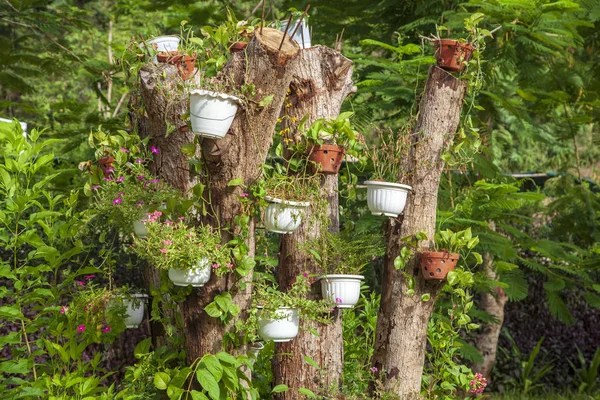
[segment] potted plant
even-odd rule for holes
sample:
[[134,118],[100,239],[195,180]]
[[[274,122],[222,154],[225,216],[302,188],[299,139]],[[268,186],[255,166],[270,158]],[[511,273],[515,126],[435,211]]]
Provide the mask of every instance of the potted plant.
[[[321,119],[317,120],[305,131],[303,135],[307,142],[306,148],[309,155],[308,159],[314,172],[318,172],[324,174],[336,174],[338,173],[347,150],[352,152],[356,150],[358,145],[356,138],[358,133],[353,129],[350,122],[350,117],[354,114],[351,112],[343,112],[335,119],[329,120]],[[352,153],[353,157],[359,155]]]
[[[478,237],[473,237],[470,228],[462,231],[456,232],[449,230],[440,231],[436,233],[434,243],[435,247],[435,251],[422,251],[420,254],[420,262],[423,275],[426,280],[445,280],[449,272],[455,268],[460,257],[459,251],[462,249],[469,251],[465,258],[467,258],[469,253],[479,242]],[[474,253],[478,259],[482,257],[478,254]]]
[[219,92],[202,89],[192,89],[190,92],[190,118],[193,133],[203,137],[214,138],[223,138],[227,133],[237,113],[238,105],[242,102],[238,97]]
[[188,55],[184,53],[179,51],[173,52],[161,52],[157,54],[157,61],[163,63],[167,63],[176,66],[179,74],[183,80],[189,79],[194,75],[197,56],[197,54]]
[[160,179],[153,176],[146,166],[152,159],[152,155],[159,153],[160,149],[151,146],[147,149],[146,141],[140,141],[136,135],[130,135],[123,131],[116,135],[108,135],[100,131],[91,135],[90,140],[97,148],[96,155],[102,157],[98,160],[99,168],[89,167],[88,181],[85,185],[84,192],[93,198],[93,207],[97,212],[97,216],[106,218],[123,232],[129,234],[132,230],[141,235],[145,234],[144,226],[140,221],[148,211],[175,207],[175,199],[181,199],[181,194]]
[[230,248],[221,244],[220,233],[207,225],[198,227],[190,226],[184,223],[184,218],[180,216],[175,223],[168,219],[161,222],[162,212],[158,210],[148,214],[144,222],[148,233],[145,238],[134,237],[133,251],[150,262],[155,268],[168,271],[169,279],[177,286],[184,286],[201,287],[210,279],[211,269],[219,275],[226,273],[233,267]]
[[330,300],[339,308],[352,308],[358,301],[360,297],[361,282],[364,278],[360,273],[365,265],[369,264],[376,257],[383,256],[382,237],[371,235],[360,239],[348,240],[341,235],[328,232],[322,232],[319,238],[310,241],[304,249],[310,253],[317,264],[321,267],[323,274],[319,279],[323,298]]
[[306,209],[311,205],[310,201],[318,192],[318,185],[314,177],[308,177],[296,175],[283,175],[279,173],[273,173],[271,176],[263,181],[262,194],[257,196],[264,199],[263,203],[266,207],[264,213],[264,223],[267,230],[277,233],[288,234],[297,230],[301,223]]
[[363,182],[367,187],[367,203],[372,215],[381,215],[397,218],[404,210],[408,193],[413,187],[395,182],[404,171],[403,158],[408,153],[410,145],[409,130],[405,129],[397,134],[391,131],[379,131],[377,135],[378,143],[368,146],[366,151],[373,166],[373,171],[370,180]]
[[135,293],[131,294],[127,291],[124,291],[123,293],[115,297],[125,309],[125,316],[124,322],[127,328],[138,328],[145,316],[145,304],[148,298],[147,294]]
[[443,26],[437,26],[437,36],[433,38],[433,42],[436,60],[439,67],[445,70],[453,72],[462,72],[474,54],[478,59],[485,46],[484,37],[492,37],[492,32],[484,29],[479,29],[478,24],[484,19],[484,14],[480,13],[476,13],[464,19],[464,25],[465,29],[468,33],[467,39],[441,39],[439,35],[441,31],[449,30]]
[[225,25],[227,30],[228,42],[228,48],[230,53],[233,53],[245,50],[249,40],[253,37],[256,24],[254,23],[250,23],[245,20],[237,20],[232,10],[228,6],[227,8],[228,17]]
[[288,292],[280,292],[274,285],[270,285],[260,279],[254,283],[252,301],[253,308],[247,321],[249,332],[256,332],[264,340],[272,340],[276,342],[288,342],[298,335],[300,319],[317,321],[323,323],[330,323],[329,315],[332,305],[328,300],[311,300],[307,298],[310,291],[310,285],[307,276],[299,276]]
[[157,53],[165,52],[164,53],[176,52],[178,49],[180,41],[180,37],[175,35],[167,35],[163,36],[159,36],[143,42],[138,46],[147,52],[153,57],[153,61],[157,63]]

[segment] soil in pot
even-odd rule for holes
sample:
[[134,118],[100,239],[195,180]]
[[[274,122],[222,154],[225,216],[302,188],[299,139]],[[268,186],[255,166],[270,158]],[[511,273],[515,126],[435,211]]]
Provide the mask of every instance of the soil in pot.
[[187,55],[180,52],[162,52],[157,55],[158,62],[171,64],[176,66],[178,70],[179,74],[182,78],[184,80],[191,78],[194,74],[196,59],[197,55],[195,54],[192,56]]
[[472,45],[468,43],[465,43],[450,39],[443,39],[434,42],[435,52],[435,56],[439,67],[445,70],[455,72],[461,72],[464,68],[466,63],[471,59],[474,49]]
[[446,251],[437,252],[425,251],[420,254],[421,260],[421,267],[424,278],[430,280],[445,280],[449,272],[455,268],[459,258],[459,254],[449,253]]
[[309,158],[314,164],[311,164],[311,168],[313,168],[313,172],[319,172],[323,174],[337,174],[341,166],[345,154],[345,150],[342,146],[328,144],[324,144],[319,146],[315,146],[311,148]]

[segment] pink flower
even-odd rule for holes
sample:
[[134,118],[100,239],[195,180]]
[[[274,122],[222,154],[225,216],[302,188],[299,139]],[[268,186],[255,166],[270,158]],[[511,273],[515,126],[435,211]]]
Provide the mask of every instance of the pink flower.
[[142,200],[141,202],[135,204],[136,207],[140,207],[145,204]]
[[119,149],[123,152],[128,153],[131,152],[127,149],[123,147],[122,147]]
[[243,197],[247,197],[250,195],[247,193],[241,193],[241,195],[239,196]]
[[83,333],[85,331],[86,327],[86,326],[82,324],[81,326],[80,324],[77,328],[77,330],[79,333]]
[[170,240],[165,240],[162,242],[166,245],[171,245],[172,243],[172,241]]
[[159,183],[160,181],[160,179],[151,179],[153,180],[149,180],[148,183]]
[[119,183],[123,182],[125,178],[122,176],[121,176],[115,181],[118,183]]
[[163,252],[163,254],[168,252],[168,250],[164,248],[163,248],[159,250],[162,254]]
[[95,275],[93,274],[89,275],[87,275],[83,278],[85,278],[85,280],[90,280],[95,278]]
[[180,217],[178,217],[179,222],[180,221],[183,221],[184,219],[184,217],[182,216]]
[[141,176],[137,176],[137,178],[139,181],[143,181],[145,178],[146,177],[139,175]]
[[219,264],[215,263],[212,265],[213,270],[214,269],[215,269],[219,268]]
[[75,281],[76,284],[80,286],[84,286],[85,284],[85,282],[81,281]]
[[233,268],[233,264],[228,262],[229,263],[226,263],[227,268],[229,268],[229,269]]
[[156,154],[160,153],[160,149],[155,147],[156,146],[151,146],[151,152],[155,154]]
[[137,158],[135,162],[138,163],[143,163],[144,162],[143,159],[139,158]]
[[220,249],[221,245],[217,244],[215,247],[217,248],[215,249]]
[[61,314],[65,314],[68,311],[69,307],[67,306],[62,306],[60,312]]
[[304,272],[306,273],[303,273],[303,276],[306,278],[308,278],[308,273]]
[[378,368],[376,367],[371,367],[370,370],[372,373],[376,373],[378,372]]
[[105,177],[104,179],[103,177],[104,181],[110,182],[113,180],[110,178]]
[[122,198],[120,197],[116,198],[118,199],[113,200],[113,204],[118,205],[122,203]]
[[107,326],[103,328],[102,330],[103,334],[104,332],[105,334],[110,332],[111,331],[111,327],[109,326]]
[[336,303],[342,303],[342,300],[340,298],[336,297],[335,300]]
[[169,220],[165,221],[164,224],[168,226],[172,226],[173,224],[173,222]]
[[96,190],[102,186],[99,185],[95,185],[91,187],[91,190]]
[[112,167],[110,167],[105,170],[106,173],[110,173],[114,172],[114,168]]

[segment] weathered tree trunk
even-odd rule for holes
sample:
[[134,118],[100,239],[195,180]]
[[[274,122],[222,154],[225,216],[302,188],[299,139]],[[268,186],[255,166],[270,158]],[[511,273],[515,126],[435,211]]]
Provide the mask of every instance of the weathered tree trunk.
[[[477,348],[483,356],[483,361],[473,366],[473,371],[481,373],[489,382],[491,377],[491,373],[495,363],[499,338],[504,318],[504,308],[508,298],[501,287],[496,287],[492,293],[486,292],[482,293],[479,308],[494,317],[495,321],[486,324],[483,330],[477,339],[476,344]],[[483,271],[490,280],[498,280],[498,276],[493,266],[493,256],[486,251],[483,255]],[[495,225],[493,221],[489,221],[490,229],[495,230]]]
[[[386,234],[387,245],[382,282],[382,298],[377,327],[374,364],[384,382],[384,390],[396,393],[404,400],[419,399],[424,360],[428,322],[435,302],[445,282],[427,281],[421,276],[417,253],[410,257],[403,271],[394,269],[394,261],[403,246],[401,238],[421,232],[425,232],[429,240],[419,242],[419,249],[431,248],[435,230],[437,198],[439,182],[444,164],[441,155],[451,142],[458,126],[466,88],[466,83],[435,66],[431,66],[421,102],[419,114],[411,139],[412,147],[407,160],[408,174],[400,178],[402,183],[412,186],[402,218],[389,221]],[[408,296],[409,279],[414,279],[414,294]],[[425,293],[432,295],[429,301],[420,300]]]
[[[305,328],[309,327],[319,332],[319,338],[306,330],[301,330],[299,334],[293,341],[277,344],[273,367],[275,383],[288,385],[289,390],[276,396],[280,399],[299,399],[298,388],[306,388],[316,393],[323,392],[324,387],[328,394],[340,387],[343,365],[343,345],[341,312],[337,308],[333,315],[333,323],[326,325],[305,321],[300,322]],[[302,51],[299,62],[294,71],[294,77],[290,87],[290,102],[293,106],[285,111],[288,116],[300,120],[307,115],[306,127],[319,118],[336,118],[339,114],[342,103],[349,94],[355,91],[351,78],[352,74],[352,63],[338,51],[322,46],[315,46]],[[280,243],[279,266],[277,270],[277,279],[281,290],[286,290],[296,281],[296,277],[304,273],[319,274],[323,272],[305,252],[298,249],[304,243],[318,237],[321,228],[316,220],[309,226],[310,215],[307,215],[299,229],[292,234],[281,235]],[[329,231],[339,231],[338,194],[338,175],[322,175],[321,193],[328,203],[327,212],[330,220]],[[320,298],[320,282],[314,282],[310,297],[314,299]],[[321,366],[321,372],[304,361],[303,356],[309,356]]]
[[[238,186],[230,187],[227,182],[240,177],[245,185],[251,185],[259,176],[268,151],[271,146],[274,128],[291,80],[299,49],[296,43],[286,39],[281,50],[277,50],[284,34],[276,29],[264,28],[262,34],[258,31],[248,45],[246,52],[235,53],[217,79],[228,88],[240,89],[244,85],[254,84],[256,94],[247,98],[245,104],[241,106],[226,137],[222,139],[203,139],[196,155],[201,156],[206,168],[206,176],[198,177],[193,175],[188,165],[188,159],[181,151],[181,145],[193,142],[193,135],[176,130],[167,137],[165,121],[178,128],[185,124],[179,118],[188,111],[188,96],[174,86],[182,84],[173,67],[165,66],[161,68],[169,73],[166,80],[162,77],[162,73],[153,68],[141,72],[142,94],[146,111],[151,123],[152,143],[162,148],[154,168],[158,175],[177,188],[188,191],[201,179],[208,189],[204,200],[210,199],[209,215],[202,220],[221,230],[223,244],[239,233],[241,228],[236,225],[235,217],[241,214],[239,196],[243,190]],[[189,363],[203,355],[221,350],[224,336],[230,328],[204,312],[204,308],[218,294],[228,290],[232,294],[233,302],[243,310],[250,306],[251,285],[240,291],[240,282],[252,280],[252,273],[242,279],[232,274],[222,278],[213,275],[205,286],[192,292],[182,306],[187,355]],[[250,256],[254,256],[254,222],[251,218],[247,231],[247,242]],[[268,95],[273,95],[272,101],[263,107],[258,104]]]

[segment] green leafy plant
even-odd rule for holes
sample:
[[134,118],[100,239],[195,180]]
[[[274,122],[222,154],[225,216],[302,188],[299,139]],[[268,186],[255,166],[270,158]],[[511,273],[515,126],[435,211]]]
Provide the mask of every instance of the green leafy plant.
[[577,393],[594,394],[600,389],[600,383],[598,380],[598,374],[600,366],[600,348],[596,350],[593,357],[590,361],[589,366],[581,350],[577,346],[577,354],[580,365],[578,368],[569,360],[568,360],[571,367],[575,373],[576,379]]
[[479,239],[476,235],[474,238],[470,227],[462,231],[454,232],[449,229],[436,232],[434,242],[436,251],[445,251],[449,253],[460,253],[461,250],[466,250],[463,255],[464,259],[468,258],[469,254],[471,254],[477,259],[478,263],[482,263],[482,258],[480,254],[475,252],[470,251],[479,243]]
[[309,253],[321,268],[324,275],[331,274],[344,274],[355,275],[360,274],[363,268],[367,265],[372,262],[374,258],[383,256],[384,252],[382,244],[383,238],[377,235],[369,235],[358,239],[350,240],[346,239],[343,235],[326,231],[321,233],[321,236],[310,241],[303,246],[303,250]]
[[230,272],[233,268],[231,250],[228,246],[222,246],[220,232],[207,225],[196,227],[187,225],[184,221],[184,217],[180,217],[176,222],[169,220],[161,221],[162,211],[155,211],[142,220],[148,233],[144,238],[134,237],[134,244],[132,248],[135,253],[149,261],[153,266],[159,269],[167,270],[171,268],[186,269],[194,268],[199,261],[206,260],[212,267],[214,272],[220,275]]

